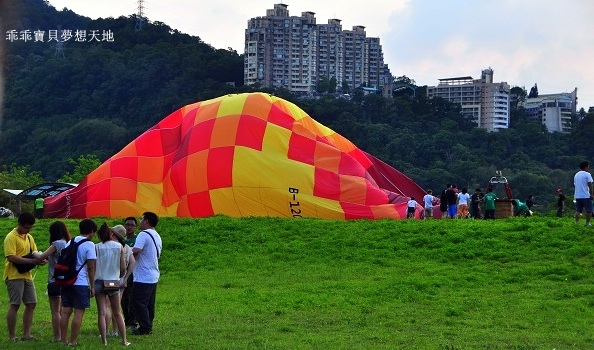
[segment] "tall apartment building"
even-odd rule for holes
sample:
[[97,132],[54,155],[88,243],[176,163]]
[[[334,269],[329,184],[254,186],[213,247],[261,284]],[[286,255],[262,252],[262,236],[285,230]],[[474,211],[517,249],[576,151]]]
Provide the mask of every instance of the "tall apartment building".
[[454,103],[460,104],[462,110],[462,114],[474,121],[478,127],[486,129],[489,131],[497,131],[501,129],[505,129],[509,127],[510,107],[509,99],[510,88],[507,82],[493,83],[493,70],[489,68],[482,71],[481,75],[481,79],[474,79],[470,76],[453,78],[439,79],[439,85],[427,87],[427,92],[428,98],[440,97]]
[[336,79],[338,92],[344,88],[350,90],[363,86],[371,87],[391,96],[391,89],[384,85],[393,83],[393,78],[387,66],[383,61],[383,54],[379,38],[367,38],[364,26],[355,26],[350,30],[343,30],[340,19],[330,19],[327,24],[316,24],[315,13],[307,11],[298,16],[290,16],[287,4],[275,4],[273,9],[267,10],[265,17],[257,17],[249,20],[245,35],[244,81],[245,85],[260,84],[266,87],[284,87],[296,94],[309,94],[315,92],[320,79]]
[[577,106],[577,87],[570,93],[544,94],[533,98],[526,98],[525,102],[520,102],[519,105],[524,107],[526,113],[529,118],[535,121],[540,122],[545,126],[548,132],[559,132],[566,133],[571,131],[571,121],[572,115],[576,114]]

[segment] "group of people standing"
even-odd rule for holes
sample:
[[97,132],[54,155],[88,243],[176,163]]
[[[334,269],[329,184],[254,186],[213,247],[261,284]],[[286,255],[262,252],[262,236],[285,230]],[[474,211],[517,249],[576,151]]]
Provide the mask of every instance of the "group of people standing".
[[[443,218],[458,218],[495,219],[495,213],[497,196],[489,186],[484,194],[480,188],[476,188],[473,194],[469,195],[465,186],[459,192],[455,184],[447,184],[439,198],[433,196],[432,190],[428,190],[423,199],[424,209],[424,219],[433,217],[433,208],[438,203]],[[579,164],[579,170],[574,177],[575,222],[578,223],[583,212],[586,220],[585,226],[591,226],[591,221],[593,209],[593,178],[589,170],[589,162],[584,161]],[[532,214],[532,208],[535,204],[533,195],[529,194],[525,204],[515,199],[511,201],[514,208],[514,214],[528,216]],[[564,214],[566,198],[561,188],[556,189],[557,197],[557,210],[556,215],[561,218]],[[413,197],[408,203],[407,218],[414,218],[417,203]]]
[[[110,227],[105,223],[98,228],[93,219],[82,219],[79,224],[79,235],[73,238],[63,221],[54,221],[49,228],[49,247],[43,252],[38,251],[34,238],[30,233],[35,223],[35,216],[27,211],[18,216],[18,225],[6,237],[4,242],[5,262],[4,276],[9,296],[9,307],[7,315],[7,324],[10,342],[33,340],[31,332],[33,313],[37,303],[36,291],[31,271],[19,272],[18,264],[48,265],[47,293],[51,312],[54,341],[76,347],[85,311],[90,307],[90,298],[95,297],[98,314],[97,324],[103,345],[107,345],[107,335],[119,336],[124,347],[130,345],[126,333],[127,327],[134,336],[152,334],[157,286],[160,275],[158,262],[162,249],[162,240],[155,229],[159,217],[153,212],[145,212],[139,222],[135,217],[127,217],[122,224]],[[73,285],[58,287],[54,278],[54,267],[62,251],[71,244],[77,244],[76,270],[78,274]],[[23,335],[20,339],[16,335],[17,312],[21,304],[26,305],[23,317]],[[110,289],[105,286],[105,281],[114,281],[116,288]],[[109,323],[113,323],[113,332],[108,333]],[[98,244],[92,241],[96,233],[99,239]],[[137,225],[140,225],[141,232],[136,234]]]
[[[443,218],[460,218],[493,219],[495,211],[495,201],[497,197],[491,188],[487,188],[487,193],[483,194],[480,188],[477,188],[473,194],[468,193],[468,188],[464,187],[459,190],[455,184],[447,184],[445,189],[442,192],[439,198],[433,195],[433,191],[429,189],[423,199],[424,209],[423,218],[434,218],[434,207],[439,203],[439,209]],[[411,206],[409,201],[409,217],[415,217],[410,214]]]

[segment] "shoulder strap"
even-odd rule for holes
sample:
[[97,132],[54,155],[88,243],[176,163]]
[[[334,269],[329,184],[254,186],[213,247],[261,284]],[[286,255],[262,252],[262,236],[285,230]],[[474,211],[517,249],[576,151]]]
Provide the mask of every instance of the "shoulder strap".
[[27,237],[30,248],[30,253],[33,253],[31,244],[30,235],[31,234],[27,233]]
[[156,242],[154,238],[147,230],[144,230],[140,232],[144,232],[149,235],[150,238],[152,239],[156,249],[157,255],[158,260],[160,257],[160,252],[157,245],[156,246]]
[[[77,252],[75,259],[79,259],[78,258],[78,247],[83,243],[89,241],[89,239],[85,238],[82,239],[78,242],[74,242],[74,238],[72,238],[72,244],[73,242],[76,246]],[[87,259],[86,258],[80,268],[76,270],[77,275],[87,263]],[[75,261],[75,266],[76,264],[76,260]]]

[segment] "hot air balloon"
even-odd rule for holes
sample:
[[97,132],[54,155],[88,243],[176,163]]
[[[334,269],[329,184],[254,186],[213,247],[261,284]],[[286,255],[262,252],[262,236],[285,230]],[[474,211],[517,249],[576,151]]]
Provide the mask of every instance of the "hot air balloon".
[[422,198],[426,192],[405,175],[355,146],[352,142],[314,120],[296,105],[280,98],[263,93],[244,93],[224,96],[188,105],[172,113],[138,137],[102,164],[75,187],[45,200],[45,217],[78,218],[101,216],[116,218],[141,215],[144,211],[152,211],[163,217],[206,217],[216,215],[225,215],[233,217],[262,216],[295,218],[358,219],[406,218],[406,204],[410,197]]

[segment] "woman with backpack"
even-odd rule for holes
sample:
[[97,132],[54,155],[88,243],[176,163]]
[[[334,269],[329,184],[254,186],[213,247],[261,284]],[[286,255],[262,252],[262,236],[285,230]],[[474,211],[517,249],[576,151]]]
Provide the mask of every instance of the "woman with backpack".
[[95,279],[94,283],[95,289],[95,297],[98,310],[98,325],[103,345],[107,345],[107,324],[106,320],[107,306],[108,300],[117,325],[119,334],[122,340],[122,345],[129,346],[130,344],[127,340],[124,321],[120,311],[120,278],[124,276],[126,269],[125,252],[123,247],[118,241],[113,239],[114,233],[105,223],[99,228],[98,233],[100,243],[95,245],[97,258]]
[[54,275],[54,267],[59,257],[62,250],[71,239],[70,233],[63,221],[54,221],[49,227],[49,241],[50,245],[39,257],[40,260],[48,259],[48,276],[47,293],[52,317],[51,321],[54,335],[54,341],[59,342],[61,339],[60,332],[61,304],[60,287],[56,285]]

